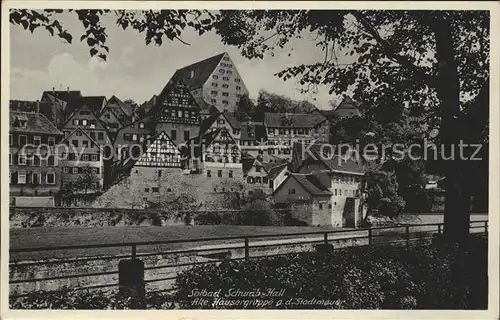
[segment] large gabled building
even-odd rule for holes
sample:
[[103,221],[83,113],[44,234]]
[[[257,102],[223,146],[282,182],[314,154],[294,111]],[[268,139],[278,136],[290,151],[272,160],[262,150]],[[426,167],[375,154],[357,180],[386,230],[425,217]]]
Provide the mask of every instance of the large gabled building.
[[60,129],[74,111],[75,108],[80,105],[80,100],[82,97],[81,91],[75,90],[70,90],[56,91],[54,87],[52,91],[45,91],[42,93],[41,102],[47,103],[40,105],[40,113],[44,114],[50,121]]
[[159,133],[165,131],[174,142],[178,145],[184,144],[190,139],[199,135],[200,123],[200,108],[191,94],[190,90],[183,81],[181,77],[174,75],[170,80],[156,99],[156,104],[149,110],[148,115],[155,126],[155,133]]
[[[213,105],[219,112],[234,112],[238,101],[241,95],[248,95],[248,90],[243,81],[234,63],[227,52],[219,54],[177,70],[174,75],[181,77],[196,99],[201,98],[207,103],[206,109]],[[206,113],[204,109],[201,113]]]
[[59,190],[61,185],[60,169],[57,162],[58,156],[56,145],[59,143],[63,135],[42,113],[11,111],[9,113],[9,192],[11,196],[55,196]]

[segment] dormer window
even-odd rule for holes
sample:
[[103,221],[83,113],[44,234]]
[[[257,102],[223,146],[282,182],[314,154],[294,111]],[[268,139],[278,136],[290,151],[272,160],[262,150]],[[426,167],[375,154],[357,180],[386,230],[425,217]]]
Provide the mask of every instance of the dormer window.
[[190,73],[190,77],[191,79],[194,78],[194,70],[191,70]]

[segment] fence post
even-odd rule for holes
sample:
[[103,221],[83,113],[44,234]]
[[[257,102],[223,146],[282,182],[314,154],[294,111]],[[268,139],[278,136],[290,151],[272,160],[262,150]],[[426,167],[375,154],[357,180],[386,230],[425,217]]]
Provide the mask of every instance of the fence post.
[[246,237],[244,238],[245,244],[245,259],[249,258],[249,241],[248,237]]
[[371,246],[373,242],[372,237],[372,229],[370,229],[372,228],[368,229],[368,236],[369,246]]
[[120,293],[130,297],[135,301],[134,305],[131,307],[141,309],[145,308],[145,292],[144,269],[144,262],[136,258],[136,245],[132,245],[132,259],[119,261],[119,289]]
[[406,244],[408,248],[409,246],[410,238],[409,227],[410,226],[406,226]]
[[134,243],[132,246],[132,260],[135,260],[136,258],[136,246]]
[[324,244],[328,244],[328,232],[325,232],[324,235]]

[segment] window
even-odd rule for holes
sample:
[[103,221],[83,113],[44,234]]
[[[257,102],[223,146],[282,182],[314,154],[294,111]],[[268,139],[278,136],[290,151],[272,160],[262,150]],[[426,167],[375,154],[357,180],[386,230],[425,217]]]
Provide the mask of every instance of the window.
[[217,95],[218,93],[218,91],[212,90],[211,93],[213,95]]
[[172,192],[172,189],[171,188],[167,188],[167,192]]
[[238,90],[241,90],[241,87],[240,86],[236,86],[237,91]]
[[228,57],[224,57],[223,60],[225,61],[229,61],[229,58]]
[[176,140],[177,138],[177,130],[173,129],[175,130],[171,130],[171,134],[170,138],[173,140]]
[[27,140],[27,136],[25,135],[19,135],[18,138],[18,146],[24,146],[26,144]]
[[218,170],[218,177],[222,177],[222,170]]
[[87,126],[87,120],[83,119],[85,120],[82,120],[82,124],[83,126]]
[[54,146],[55,144],[55,137],[48,137],[48,145],[50,146]]
[[207,170],[207,177],[211,177],[211,170]]
[[24,172],[18,172],[18,184],[26,184],[26,173]]
[[330,209],[332,208],[332,204],[330,202],[328,205],[329,210]]
[[73,122],[74,125],[79,125],[79,120],[78,119],[74,119]]
[[334,195],[337,196],[337,189],[334,190]]
[[73,167],[72,170],[73,175],[74,174],[78,174],[78,170],[79,168],[77,167]]
[[47,173],[46,176],[46,183],[49,184],[55,184],[55,174],[53,173]]
[[104,133],[102,132],[98,132],[98,140],[104,140]]
[[33,139],[33,144],[36,145],[40,145],[41,143],[41,136],[34,136]]
[[123,137],[125,141],[130,141],[130,134],[128,133],[124,133]]
[[72,140],[72,144],[74,147],[78,147],[78,140]]
[[211,99],[211,103],[216,104],[217,100],[215,99]]
[[230,95],[226,92],[223,92],[222,95],[227,97],[228,96]]
[[183,114],[182,110],[178,110],[177,115],[178,118],[182,118]]
[[233,170],[229,170],[228,176],[230,177],[228,178],[232,178],[233,176]]
[[12,146],[13,144],[13,139],[12,134],[9,134],[9,146]]
[[228,103],[228,101],[226,100],[222,100],[222,103],[227,105]]
[[139,123],[139,128],[145,128],[145,124],[142,122]]
[[256,172],[261,172],[261,168],[258,164],[256,167]]
[[222,86],[223,88],[227,88],[230,86],[227,84],[223,84]]
[[295,194],[296,190],[294,189],[289,189],[288,192],[290,194]]
[[318,204],[319,210],[323,210],[323,204]]
[[225,72],[225,70],[223,69],[219,69],[219,73],[222,74],[226,73]]
[[185,141],[189,140],[190,135],[190,131],[189,130],[185,130],[184,133],[184,139]]
[[158,193],[159,191],[159,187],[152,187],[152,192],[154,192]]
[[339,189],[339,195],[342,196],[342,191],[343,190]]
[[82,157],[82,161],[89,161],[89,155],[87,154],[83,154]]
[[147,194],[149,192],[149,188],[145,188],[144,190]]
[[268,178],[267,177],[263,177],[263,178],[262,182],[266,184],[268,183]]
[[19,153],[18,156],[18,163],[16,164],[21,165],[26,165],[26,155],[24,154]]
[[161,177],[162,173],[162,171],[160,170],[158,170],[158,177]]
[[52,155],[48,157],[48,166],[55,166],[55,162],[54,159],[55,159],[53,155]]
[[227,77],[223,77],[223,78],[224,81],[228,81],[230,79]]
[[82,146],[87,148],[88,146],[89,148],[89,141],[87,140],[83,140],[82,142]]
[[91,160],[94,161],[99,161],[99,155],[97,154],[92,154],[91,156]]
[[69,173],[69,167],[63,167],[63,173]]
[[92,172],[95,174],[99,174],[99,168],[92,168]]
[[132,141],[137,141],[138,139],[138,138],[137,134],[132,134]]
[[217,83],[213,82],[212,85],[213,87],[217,87],[219,85]]
[[228,69],[227,74],[232,74],[232,72],[233,71],[229,70]]
[[211,76],[214,78],[212,79],[218,79],[218,76],[216,75]]
[[239,83],[241,80],[239,78],[235,78],[235,82]]

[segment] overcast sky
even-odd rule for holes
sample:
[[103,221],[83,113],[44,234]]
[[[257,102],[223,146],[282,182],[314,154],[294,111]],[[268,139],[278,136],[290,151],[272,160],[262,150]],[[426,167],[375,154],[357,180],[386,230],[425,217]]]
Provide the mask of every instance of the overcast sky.
[[263,60],[249,60],[241,56],[237,48],[224,46],[215,32],[199,36],[193,32],[185,32],[182,37],[189,45],[164,40],[163,45],[159,47],[152,44],[146,47],[143,35],[134,30],[123,30],[115,24],[116,19],[113,15],[104,19],[103,24],[107,29],[110,52],[107,61],[103,62],[96,58],[90,58],[87,45],[79,41],[83,28],[77,19],[76,14],[65,14],[60,20],[73,35],[73,44],[68,44],[56,37],[51,37],[46,31],[39,28],[32,34],[17,26],[11,25],[11,99],[32,100],[40,99],[42,91],[55,89],[64,90],[69,86],[71,90],[81,90],[83,95],[104,95],[108,97],[115,95],[122,99],[130,98],[140,103],[150,99],[153,94],[158,94],[177,69],[222,52],[228,52],[238,69],[242,78],[249,90],[251,98],[256,98],[261,88],[273,93],[282,94],[297,100],[306,99],[314,103],[320,108],[328,108],[328,100],[338,97],[329,95],[327,88],[320,88],[316,94],[302,94],[296,80],[292,79],[285,82],[273,74],[289,66],[322,61],[325,55],[314,44],[313,36],[295,40],[290,44],[293,49],[292,56],[288,56],[289,50],[275,53],[274,57],[266,55]]

